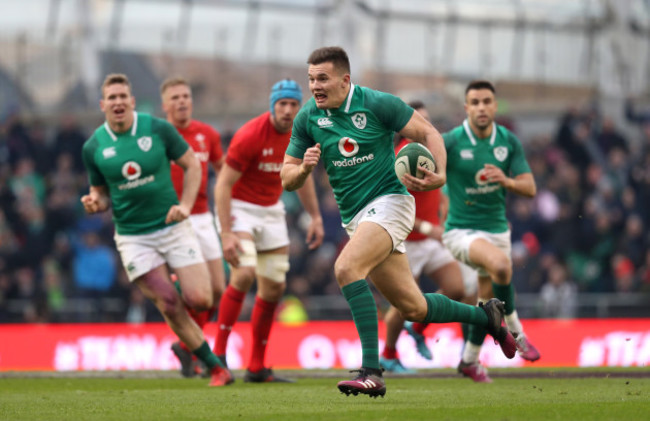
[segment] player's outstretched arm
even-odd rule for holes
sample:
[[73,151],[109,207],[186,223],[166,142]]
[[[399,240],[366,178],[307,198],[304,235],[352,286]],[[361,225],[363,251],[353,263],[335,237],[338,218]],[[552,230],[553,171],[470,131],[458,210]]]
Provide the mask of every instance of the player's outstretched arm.
[[320,144],[317,144],[307,149],[302,160],[286,154],[284,160],[281,172],[282,185],[285,190],[289,191],[293,191],[303,186],[307,178],[319,161],[321,153]]
[[102,185],[103,186],[90,186],[89,194],[85,195],[81,197],[81,202],[83,205],[86,212],[90,214],[106,211],[110,205],[110,197],[108,193],[107,187]]

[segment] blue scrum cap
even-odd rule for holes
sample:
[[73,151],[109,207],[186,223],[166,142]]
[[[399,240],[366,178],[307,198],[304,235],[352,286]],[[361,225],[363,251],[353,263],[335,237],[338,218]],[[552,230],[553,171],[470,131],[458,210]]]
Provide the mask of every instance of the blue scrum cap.
[[302,92],[301,88],[299,84],[293,80],[289,79],[284,79],[274,84],[271,90],[270,97],[270,110],[273,115],[274,113],[274,106],[277,101],[285,98],[296,99],[300,104],[302,101]]

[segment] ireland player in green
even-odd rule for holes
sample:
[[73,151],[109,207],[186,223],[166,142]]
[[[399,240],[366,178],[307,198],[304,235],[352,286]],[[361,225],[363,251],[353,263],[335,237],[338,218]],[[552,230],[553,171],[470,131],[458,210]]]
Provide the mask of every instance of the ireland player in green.
[[[540,358],[539,353],[526,337],[514,306],[515,291],[511,281],[512,273],[510,233],[506,216],[505,191],[532,198],[536,193],[536,185],[519,140],[507,129],[494,123],[497,104],[494,87],[490,82],[479,80],[470,83],[465,90],[465,110],[468,118],[460,126],[443,135],[448,158],[447,170],[448,180],[446,188],[449,199],[449,207],[442,241],[457,259],[477,269],[479,273],[479,302],[494,296],[505,303],[505,320],[509,329],[517,339],[517,348],[521,357],[531,362]],[[485,331],[476,325],[469,328],[469,339],[463,350],[463,356],[458,371],[478,382],[491,382],[485,369],[480,365],[478,358]]]
[[[321,158],[324,164],[338,204],[344,226],[351,238],[337,259],[334,269],[336,278],[350,307],[362,345],[362,366],[354,380],[338,382],[340,392],[356,395],[360,393],[375,397],[384,395],[386,390],[379,363],[377,308],[366,280],[368,276],[374,284],[407,321],[445,322],[460,321],[485,327],[499,341],[505,354],[512,358],[516,351],[513,337],[501,325],[503,306],[495,299],[481,308],[455,302],[440,294],[422,294],[411,274],[402,243],[413,228],[415,217],[414,199],[405,188],[419,191],[437,189],[445,183],[446,153],[441,135],[425,118],[394,96],[352,84],[350,80],[350,65],[346,52],[338,47],[325,47],[313,51],[308,60],[309,86],[313,96],[295,118],[290,143],[286,152],[281,175],[284,189],[295,190],[301,186]],[[426,171],[423,180],[407,175],[399,181],[394,171],[393,137],[395,132],[426,145],[432,153],[438,165],[437,172]]]
[[[90,191],[80,199],[87,213],[104,212],[112,205],[116,231],[115,242],[130,281],[134,282],[148,299],[152,300],[174,332],[212,371],[211,387],[232,383],[232,375],[212,352],[199,327],[191,318],[185,306],[201,311],[212,307],[212,297],[207,266],[202,256],[200,246],[188,218],[196,197],[201,179],[200,165],[193,152],[171,124],[164,120],[135,112],[135,99],[131,94],[131,84],[124,74],[109,74],[103,84],[100,106],[106,117],[106,122],[98,128],[83,146],[83,159],[90,178]],[[170,176],[170,159],[183,168],[185,173],[183,193],[179,204]],[[167,264],[175,271],[182,286],[183,298],[180,297],[170,279]]]

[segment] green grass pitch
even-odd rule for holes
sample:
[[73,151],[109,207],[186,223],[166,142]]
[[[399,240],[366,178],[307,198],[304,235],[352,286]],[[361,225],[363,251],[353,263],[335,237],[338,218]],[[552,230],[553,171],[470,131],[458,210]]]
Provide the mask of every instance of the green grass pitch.
[[345,371],[284,371],[280,374],[296,378],[298,382],[291,384],[249,384],[242,382],[242,372],[236,372],[237,380],[233,385],[220,388],[209,388],[207,379],[183,379],[176,373],[114,373],[110,374],[0,373],[0,420],[281,420],[285,421],[348,420],[527,420],[647,420],[650,413],[650,373],[646,367],[633,370],[607,369],[586,372],[579,370],[491,370],[494,384],[476,384],[447,370],[422,371],[417,377],[402,377],[387,375],[387,393],[385,398],[372,399],[366,396],[345,396],[336,389],[336,382],[350,377]]

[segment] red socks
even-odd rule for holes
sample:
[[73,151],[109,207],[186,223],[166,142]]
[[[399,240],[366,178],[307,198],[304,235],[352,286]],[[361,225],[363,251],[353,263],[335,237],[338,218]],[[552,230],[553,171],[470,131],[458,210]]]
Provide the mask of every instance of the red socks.
[[[252,336],[252,351],[248,369],[253,372],[258,372],[264,368],[264,360],[266,348],[278,302],[267,302],[256,296],[255,303],[251,314]],[[218,356],[226,354],[226,347],[229,335],[240,314],[243,303],[246,294],[228,285],[223,295],[219,307],[217,335],[214,348],[214,353]]]
[[387,346],[385,346],[382,355],[385,359],[397,359],[398,357],[397,351],[396,348],[392,348]]
[[422,334],[428,325],[428,323],[418,323],[416,322],[412,324],[412,326],[413,330],[417,333]]
[[214,347],[214,353],[218,356],[226,354],[226,349],[227,341],[233,325],[237,322],[243,303],[245,297],[245,293],[238,290],[229,285],[226,289],[221,299],[219,307],[219,312],[217,322],[217,335]]
[[264,368],[264,360],[266,348],[274,318],[275,310],[278,304],[277,302],[267,302],[256,296],[255,304],[253,308],[251,317],[252,333],[252,351],[250,360],[248,370],[252,372],[258,372]]

